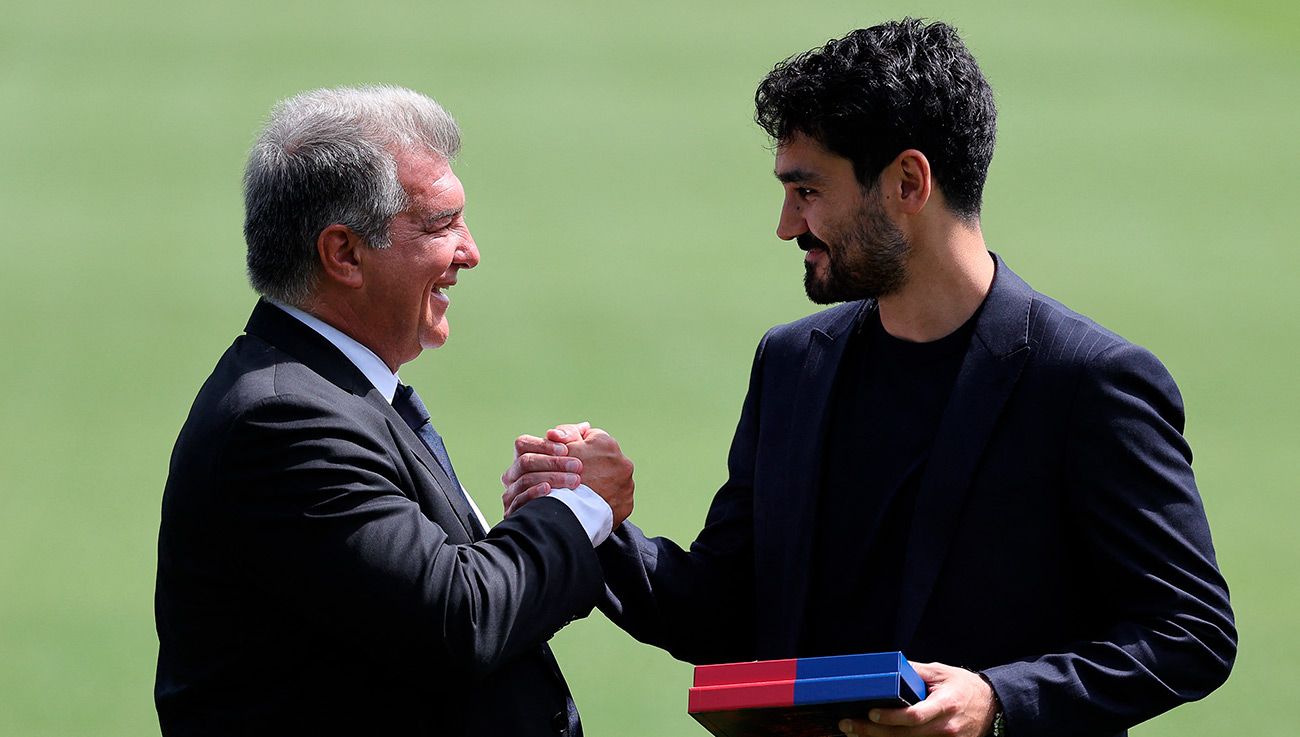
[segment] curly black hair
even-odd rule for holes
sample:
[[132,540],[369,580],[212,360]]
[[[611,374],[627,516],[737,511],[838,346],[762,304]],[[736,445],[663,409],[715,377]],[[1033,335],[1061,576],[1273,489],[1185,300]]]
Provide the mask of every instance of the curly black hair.
[[964,220],[973,221],[979,218],[983,188],[996,140],[996,108],[990,86],[954,28],[946,24],[909,18],[858,30],[777,64],[759,85],[755,97],[757,123],[779,144],[797,133],[809,136],[830,151],[852,161],[857,179],[866,188],[874,187],[882,170],[901,152],[912,147],[927,155],[937,183],[951,209]]

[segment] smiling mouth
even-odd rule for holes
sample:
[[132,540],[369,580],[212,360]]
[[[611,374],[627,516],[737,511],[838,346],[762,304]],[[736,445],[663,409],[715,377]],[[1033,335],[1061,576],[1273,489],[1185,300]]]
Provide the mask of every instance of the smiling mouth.
[[823,241],[810,233],[805,232],[796,238],[796,243],[799,248],[806,252],[817,250],[827,250],[827,244]]
[[441,304],[444,308],[450,304],[450,298],[446,292],[456,283],[450,283],[434,285],[429,292],[432,299],[437,303]]

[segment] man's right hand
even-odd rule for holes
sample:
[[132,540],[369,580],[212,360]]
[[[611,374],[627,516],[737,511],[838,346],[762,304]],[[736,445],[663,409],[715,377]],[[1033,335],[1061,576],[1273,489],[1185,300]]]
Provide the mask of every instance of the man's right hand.
[[579,425],[562,425],[548,432],[546,438],[524,435],[517,438],[515,443],[516,459],[502,479],[506,487],[503,502],[507,516],[526,502],[550,492],[551,488],[561,488],[569,484],[552,484],[548,477],[563,460],[579,459],[582,482],[604,499],[613,512],[613,528],[617,528],[632,512],[634,487],[633,464],[622,452],[616,440],[606,432],[583,423]]

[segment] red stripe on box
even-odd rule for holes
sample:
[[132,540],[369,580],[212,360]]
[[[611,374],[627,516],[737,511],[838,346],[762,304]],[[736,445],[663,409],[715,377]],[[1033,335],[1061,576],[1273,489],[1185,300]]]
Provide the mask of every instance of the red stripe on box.
[[694,670],[694,686],[703,687],[737,684],[793,680],[797,678],[798,659],[773,660],[696,666]]
[[688,709],[689,713],[788,706],[794,705],[795,680],[715,686],[695,687],[689,688]]

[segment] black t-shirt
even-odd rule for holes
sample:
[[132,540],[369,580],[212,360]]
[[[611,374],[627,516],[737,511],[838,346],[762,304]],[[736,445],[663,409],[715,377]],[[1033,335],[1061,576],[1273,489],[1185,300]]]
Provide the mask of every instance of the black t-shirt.
[[897,610],[903,585],[902,570],[917,494],[937,429],[972,333],[975,317],[945,338],[926,343],[909,342],[889,335],[881,324],[878,311],[872,311],[850,338],[836,376],[828,412],[814,535],[811,577],[800,656],[810,656],[894,650]]

